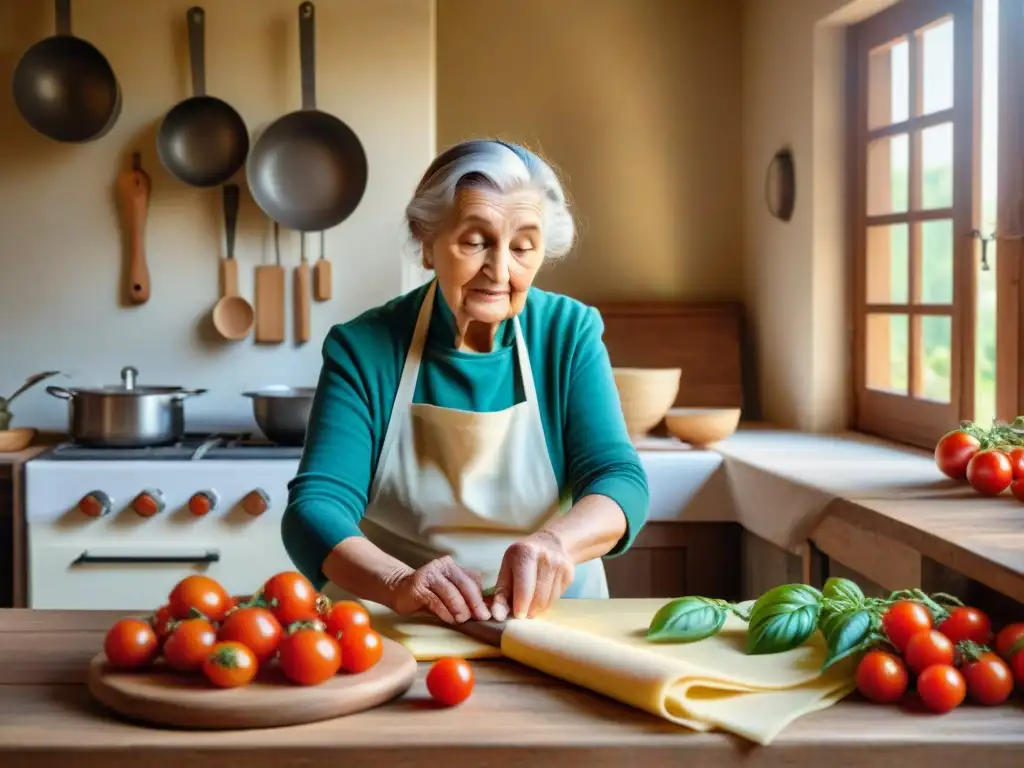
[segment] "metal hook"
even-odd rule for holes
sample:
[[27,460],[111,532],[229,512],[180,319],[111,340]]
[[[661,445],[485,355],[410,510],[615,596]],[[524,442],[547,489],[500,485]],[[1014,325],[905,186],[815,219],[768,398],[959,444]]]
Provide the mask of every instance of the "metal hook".
[[970,232],[971,236],[981,241],[981,271],[990,271],[991,268],[988,262],[987,255],[989,243],[996,239],[995,232],[986,237],[979,230],[975,229]]

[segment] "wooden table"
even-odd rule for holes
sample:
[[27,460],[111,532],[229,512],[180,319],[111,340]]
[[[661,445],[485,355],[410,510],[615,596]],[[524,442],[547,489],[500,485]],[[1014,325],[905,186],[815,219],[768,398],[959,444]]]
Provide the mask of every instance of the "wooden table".
[[1019,766],[1024,752],[1024,708],[1007,706],[991,710],[967,707],[943,717],[873,706],[853,699],[796,721],[767,748],[725,734],[697,734],[504,660],[476,662],[477,687],[471,699],[457,709],[436,709],[426,697],[424,664],[411,691],[400,700],[358,715],[313,725],[244,732],[191,732],[156,729],[119,721],[92,701],[83,683],[87,663],[100,647],[105,630],[120,614],[115,612],[0,610],[0,767],[177,768],[272,768],[368,765],[371,759],[395,768],[440,764],[447,767],[512,765],[547,766],[701,766],[842,766],[846,768],[923,765],[964,767],[969,761],[990,768]]

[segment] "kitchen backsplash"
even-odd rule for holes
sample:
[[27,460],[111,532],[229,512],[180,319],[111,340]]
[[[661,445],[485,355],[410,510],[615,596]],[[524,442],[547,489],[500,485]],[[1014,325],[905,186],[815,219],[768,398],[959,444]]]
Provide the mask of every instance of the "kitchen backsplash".
[[[277,345],[219,341],[208,316],[219,295],[218,269],[224,246],[221,188],[189,188],[166,173],[156,156],[155,133],[165,112],[191,93],[184,19],[192,0],[90,0],[72,3],[72,31],[96,45],[110,61],[123,90],[124,110],[112,131],[102,139],[82,145],[58,144],[33,131],[17,113],[9,87],[0,96],[0,394],[9,394],[32,372],[58,368],[69,377],[53,382],[68,386],[117,385],[122,366],[136,366],[140,383],[208,388],[209,392],[186,403],[189,429],[254,429],[250,402],[239,393],[270,384],[313,385],[321,364],[321,343],[330,326],[396,295],[421,280],[405,238],[402,215],[405,202],[435,151],[434,1],[430,0],[321,0],[317,5],[317,96],[320,107],[347,122],[359,136],[368,155],[369,181],[364,198],[351,218],[326,234],[326,249],[333,266],[333,299],[312,304],[311,342],[298,347],[292,340],[291,273],[300,259],[299,232],[281,231],[282,262],[288,274],[287,341]],[[276,117],[299,108],[297,0],[205,0],[207,91],[228,100],[244,118],[253,137]],[[153,181],[145,240],[152,287],[150,301],[138,307],[123,303],[124,235],[114,195],[114,178],[128,166],[134,150]],[[53,33],[53,4],[45,2],[14,2],[0,6],[0,79],[9,83],[18,58],[29,45]],[[253,269],[273,261],[272,226],[250,197],[242,171],[234,178],[242,190],[237,245],[241,293],[252,301]],[[14,402],[15,425],[60,429],[67,425],[67,405],[38,388]],[[306,235],[307,257],[319,258],[319,236]]]

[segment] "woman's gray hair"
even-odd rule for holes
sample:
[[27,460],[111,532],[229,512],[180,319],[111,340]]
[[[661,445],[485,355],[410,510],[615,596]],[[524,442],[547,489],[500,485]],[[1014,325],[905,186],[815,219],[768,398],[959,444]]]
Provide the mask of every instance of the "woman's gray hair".
[[540,156],[524,147],[497,139],[463,141],[443,152],[428,167],[406,209],[407,224],[414,238],[422,242],[431,240],[441,228],[450,211],[459,190],[469,187],[484,187],[507,193],[526,187],[534,187],[544,195],[544,230],[545,260],[559,259],[570,251],[575,241],[576,229],[563,186],[552,166]]

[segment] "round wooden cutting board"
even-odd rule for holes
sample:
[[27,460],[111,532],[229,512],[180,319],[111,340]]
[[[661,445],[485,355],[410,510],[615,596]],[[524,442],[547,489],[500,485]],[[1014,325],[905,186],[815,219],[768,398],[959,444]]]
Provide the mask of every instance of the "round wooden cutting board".
[[159,662],[151,668],[137,671],[120,671],[110,668],[105,655],[100,652],[90,663],[87,680],[89,690],[98,701],[127,718],[166,726],[199,729],[248,729],[303,724],[334,718],[372,708],[404,694],[412,684],[418,667],[413,655],[401,645],[385,637],[382,659],[370,670],[356,674],[341,673],[319,686],[301,686],[291,683],[275,665],[270,665],[249,685],[233,689],[217,689],[201,673],[185,674],[172,671]]

